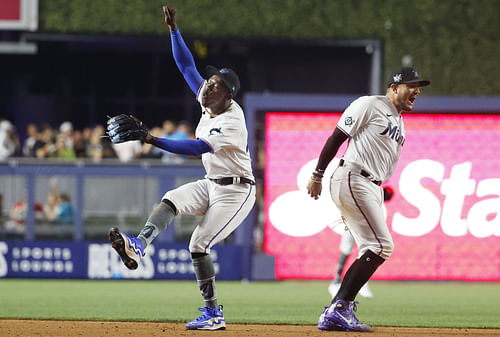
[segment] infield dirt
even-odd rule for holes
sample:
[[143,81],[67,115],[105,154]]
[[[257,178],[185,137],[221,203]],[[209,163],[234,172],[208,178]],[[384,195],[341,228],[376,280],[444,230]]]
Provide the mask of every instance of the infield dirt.
[[457,329],[435,328],[374,327],[372,332],[368,333],[340,332],[321,332],[315,326],[299,325],[248,325],[234,324],[228,325],[227,329],[222,331],[186,331],[184,323],[121,322],[67,321],[25,320],[0,320],[0,336],[27,337],[52,336],[50,337],[89,336],[95,337],[104,336],[108,337],[123,336],[141,337],[172,336],[206,336],[215,337],[222,336],[227,337],[238,336],[263,337],[276,336],[295,337],[304,336],[308,337],[315,336],[347,336],[351,337],[360,336],[380,337],[447,336],[479,336],[483,337],[500,336],[500,329]]

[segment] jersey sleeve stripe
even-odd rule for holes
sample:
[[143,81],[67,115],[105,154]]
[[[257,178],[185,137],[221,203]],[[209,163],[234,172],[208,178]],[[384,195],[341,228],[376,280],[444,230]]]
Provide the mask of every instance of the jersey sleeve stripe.
[[202,138],[197,138],[207,144],[210,148],[210,153],[214,153],[214,150],[212,146],[207,140]]
[[200,92],[206,81],[205,78],[200,84],[197,90],[196,94],[197,100],[200,100],[200,96],[199,98]]
[[345,134],[346,136],[351,137],[351,136],[347,131],[343,129],[339,126],[337,124],[337,128]]

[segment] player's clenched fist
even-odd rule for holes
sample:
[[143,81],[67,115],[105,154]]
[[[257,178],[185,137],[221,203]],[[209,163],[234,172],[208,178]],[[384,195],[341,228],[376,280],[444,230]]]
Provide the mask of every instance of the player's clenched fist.
[[177,29],[176,20],[176,9],[172,8],[170,8],[167,6],[163,6],[163,11],[165,15],[165,21],[168,25],[170,29],[171,30],[175,30]]

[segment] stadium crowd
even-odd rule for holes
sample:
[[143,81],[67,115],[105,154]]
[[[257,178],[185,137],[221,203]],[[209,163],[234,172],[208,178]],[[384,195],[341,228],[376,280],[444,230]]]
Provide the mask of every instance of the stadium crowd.
[[[179,156],[138,141],[134,141],[113,145],[106,135],[104,125],[97,125],[93,127],[86,127],[81,130],[75,129],[70,121],[65,121],[56,128],[46,122],[39,126],[33,123],[28,124],[26,131],[26,139],[21,142],[16,128],[10,121],[3,119],[0,122],[0,161],[15,157],[38,158],[53,158],[70,160],[78,158],[88,158],[96,162],[104,158],[117,158],[122,162],[127,162],[140,158],[155,158],[160,159],[165,163],[181,163],[186,159]],[[195,138],[189,122],[185,121],[176,122],[166,119],[161,126],[156,126],[150,129],[152,136],[174,139],[184,139]]]

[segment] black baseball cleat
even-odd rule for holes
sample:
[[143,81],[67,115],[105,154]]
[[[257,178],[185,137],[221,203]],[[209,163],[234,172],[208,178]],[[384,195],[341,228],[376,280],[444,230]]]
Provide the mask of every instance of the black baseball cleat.
[[137,269],[138,266],[141,261],[143,256],[145,255],[144,251],[143,244],[140,240],[132,235],[127,235],[117,228],[111,228],[109,234],[109,241],[111,242],[112,246],[119,255],[127,268],[133,270]]

